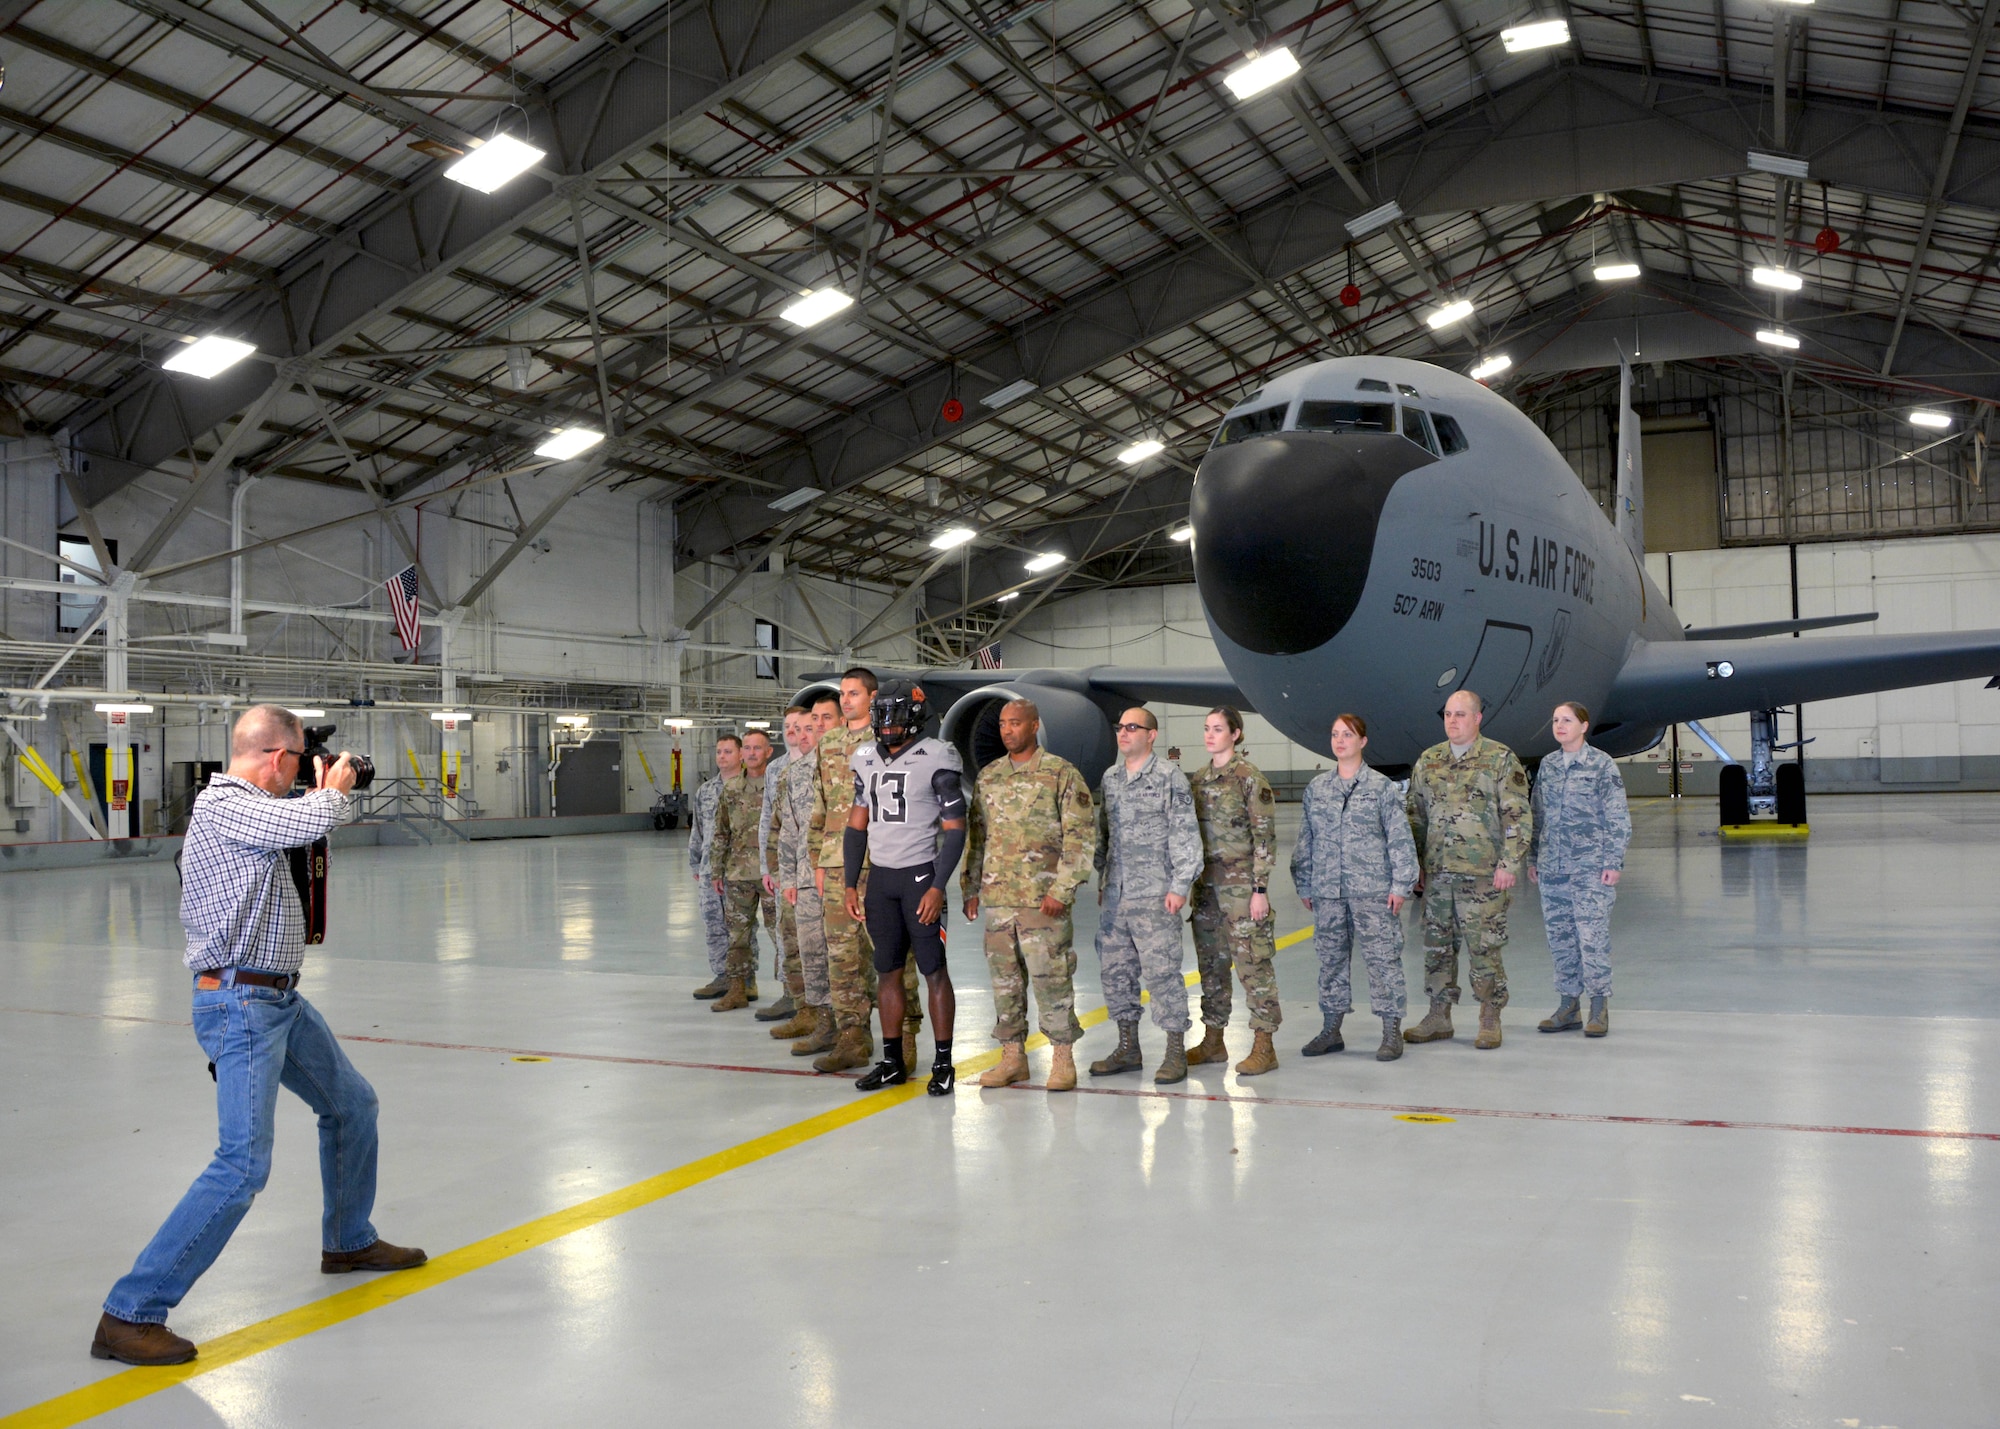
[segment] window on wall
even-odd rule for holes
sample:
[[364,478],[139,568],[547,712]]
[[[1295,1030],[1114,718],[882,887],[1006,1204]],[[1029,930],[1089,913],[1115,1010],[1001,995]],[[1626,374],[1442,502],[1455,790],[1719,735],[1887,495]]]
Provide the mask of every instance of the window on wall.
[[[99,573],[96,579],[66,565],[59,567],[59,582],[85,588],[102,587],[102,570],[94,549],[87,537],[78,535],[58,534],[58,554],[63,560]],[[96,616],[102,604],[102,598],[64,594],[58,600],[58,631],[74,632],[82,629]],[[111,559],[117,561],[117,542],[107,539],[106,546]]]
[[[759,618],[754,624],[754,643],[759,650],[777,651],[777,628],[774,623]],[[779,677],[777,656],[755,656],[756,678],[776,681]]]

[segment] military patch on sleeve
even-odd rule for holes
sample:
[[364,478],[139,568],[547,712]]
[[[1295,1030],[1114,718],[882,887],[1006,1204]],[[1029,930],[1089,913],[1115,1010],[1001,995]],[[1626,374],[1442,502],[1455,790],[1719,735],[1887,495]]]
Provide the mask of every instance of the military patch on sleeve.
[[1260,792],[1260,802],[1267,805],[1275,803],[1275,797],[1273,792],[1268,786]]
[[1074,801],[1077,808],[1082,809],[1089,809],[1093,807],[1093,803],[1091,795],[1087,788],[1079,788],[1076,792]]
[[1517,787],[1525,788],[1527,783],[1525,773],[1523,770],[1517,768],[1512,774],[1510,778],[1510,782]]

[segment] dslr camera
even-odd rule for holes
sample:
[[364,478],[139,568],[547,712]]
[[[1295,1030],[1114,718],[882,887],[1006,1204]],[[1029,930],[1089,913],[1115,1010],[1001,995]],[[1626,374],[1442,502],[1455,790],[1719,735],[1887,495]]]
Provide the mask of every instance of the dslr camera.
[[[316,759],[324,759],[329,767],[337,760],[337,754],[329,748],[329,741],[338,728],[334,723],[304,727],[305,748],[299,762],[296,785],[305,788],[315,787],[317,782]],[[367,789],[372,783],[376,772],[372,760],[363,755],[350,753],[350,765],[356,771],[355,790]]]

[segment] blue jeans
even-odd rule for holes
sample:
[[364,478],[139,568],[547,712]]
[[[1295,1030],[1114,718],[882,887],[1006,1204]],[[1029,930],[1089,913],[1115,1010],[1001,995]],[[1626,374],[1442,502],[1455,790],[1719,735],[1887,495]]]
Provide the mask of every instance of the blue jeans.
[[249,986],[194,990],[192,1008],[195,1035],[215,1067],[220,1143],[209,1166],[194,1182],[127,1274],[113,1288],[103,1307],[115,1317],[135,1323],[162,1323],[216,1258],[269,1178],[278,1087],[290,1089],[318,1113],[324,1206],[322,1240],[327,1250],[354,1251],[373,1245],[378,1238],[369,1218],[375,1196],[377,1165],[377,1096],[369,1084],[351,1064],[320,1014],[299,993]]

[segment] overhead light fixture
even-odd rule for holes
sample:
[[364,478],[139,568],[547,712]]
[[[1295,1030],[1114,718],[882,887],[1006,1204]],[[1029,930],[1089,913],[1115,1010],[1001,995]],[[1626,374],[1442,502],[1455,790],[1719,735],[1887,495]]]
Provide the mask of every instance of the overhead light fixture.
[[1065,562],[1067,557],[1059,553],[1046,553],[1035,557],[1025,563],[1025,570],[1032,574],[1051,569]]
[[325,717],[326,711],[322,709],[290,708],[289,713],[301,719],[317,719]]
[[586,428],[575,427],[559,429],[534,450],[534,455],[558,461],[568,460],[595,446],[604,440],[604,433]]
[[1289,47],[1282,47],[1248,55],[1245,62],[1228,71],[1223,80],[1239,101],[1249,99],[1268,90],[1300,72],[1301,65]]
[[1020,591],[1009,591],[996,597],[996,603],[1005,603],[1016,599],[1020,596]]
[[591,723],[589,715],[560,715],[555,717],[555,722],[560,725],[571,728],[587,728]]
[[486,141],[476,141],[471,151],[443,171],[446,178],[484,194],[491,194],[547,157],[546,152],[501,133]]
[[1467,299],[1461,299],[1444,304],[1427,315],[1425,320],[1432,329],[1439,330],[1454,324],[1471,315],[1475,309],[1474,303]]
[[1567,20],[1558,18],[1502,29],[1500,36],[1504,49],[1510,53],[1519,53],[1568,43],[1571,37]]
[[1512,361],[1509,355],[1502,353],[1490,355],[1479,362],[1467,374],[1475,381],[1483,381],[1504,371],[1512,366]]
[[1600,265],[1593,268],[1592,275],[1595,280],[1601,282],[1611,282],[1635,279],[1642,274],[1642,267],[1636,262],[1620,262]]
[[1391,201],[1347,220],[1345,226],[1350,238],[1359,239],[1379,229],[1401,220],[1405,216],[1398,202]]
[[1787,268],[1766,266],[1753,267],[1750,277],[1753,283],[1768,288],[1791,292],[1799,291],[1803,285],[1802,277]]
[[1933,410],[1920,409],[1910,412],[1909,417],[1910,423],[1921,427],[1939,429],[1949,428],[1954,420],[1949,414]]
[[759,731],[768,731],[771,727],[771,722],[767,720],[746,720],[745,729]]
[[664,718],[662,724],[663,728],[678,731],[691,729],[695,723],[691,719],[676,717]]
[[837,287],[805,291],[800,298],[781,310],[779,316],[784,320],[802,329],[810,328],[854,305],[855,300]]
[[824,493],[820,488],[805,486],[786,493],[767,503],[769,509],[784,512],[791,512],[820,498]]
[[1165,444],[1159,440],[1145,439],[1119,450],[1116,457],[1122,464],[1135,465],[1165,451]]
[[1194,535],[1194,531],[1191,525],[1185,525],[1169,533],[1169,539],[1178,542],[1186,542],[1191,541]]
[[1770,346],[1787,350],[1797,350],[1801,344],[1799,338],[1782,329],[1761,329],[1755,333],[1756,340]]
[[430,714],[429,719],[436,722],[466,723],[471,721],[473,717],[471,713],[466,711],[437,711]]
[[120,714],[126,715],[151,713],[155,709],[151,704],[139,703],[122,703],[111,702],[94,704],[95,712],[109,715]]
[[1038,385],[1033,381],[1022,378],[980,398],[981,405],[997,410],[1007,407],[1031,395],[1038,390]]
[[254,344],[219,336],[211,335],[192,341],[165,359],[162,365],[167,370],[206,379],[214,377],[256,352]]
[[976,539],[976,532],[971,529],[963,527],[953,527],[934,535],[929,544],[935,550],[950,550],[966,544]]
[[1809,165],[1807,160],[1789,155],[1752,150],[1746,155],[1748,165],[1751,170],[1802,180],[1809,178]]

